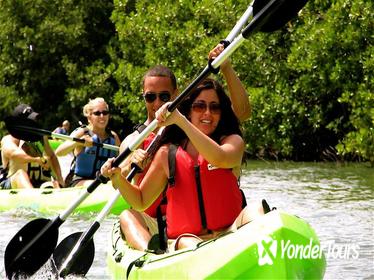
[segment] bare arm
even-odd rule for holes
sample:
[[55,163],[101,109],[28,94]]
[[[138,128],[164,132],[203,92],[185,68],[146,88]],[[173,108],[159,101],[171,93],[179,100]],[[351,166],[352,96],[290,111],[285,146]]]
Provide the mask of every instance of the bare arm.
[[20,164],[31,163],[37,163],[42,166],[46,165],[45,164],[45,161],[43,157],[39,157],[39,156],[36,157],[28,155],[23,149],[19,147],[20,142],[21,141],[15,138],[14,139],[11,135],[8,135],[4,136],[1,142],[2,146],[2,152],[6,158],[10,160],[10,159]]
[[11,157],[13,152],[17,149],[20,141],[10,135],[5,135],[1,140],[1,152],[3,163],[4,164],[8,162]]
[[[227,59],[220,65],[220,70],[224,77],[227,83],[229,95],[232,103],[232,107],[234,112],[238,119],[242,122],[246,120],[250,117],[251,113],[251,106],[249,101],[249,97],[247,92],[232,66],[229,59]],[[208,56],[209,59],[214,59],[224,50],[224,46],[222,44],[218,44],[213,50],[211,50]]]
[[208,136],[204,134],[193,125],[184,117],[176,124],[186,133],[186,134],[189,139],[200,154],[210,163],[217,167],[226,168],[233,168],[241,165],[242,158],[244,151],[244,142],[242,138],[238,135],[230,135],[225,137],[219,145]]
[[[128,135],[122,142],[119,149],[120,153],[121,153],[125,150],[126,150],[129,145],[136,137],[139,133],[136,131],[134,131],[134,132]],[[131,155],[127,157],[120,165],[122,169],[122,173],[126,173],[130,172],[131,167],[132,159]],[[135,178],[139,175],[136,175],[134,179],[137,179]]]
[[[50,164],[53,175],[54,173],[55,178],[58,182],[60,186],[64,186],[64,181],[62,176],[61,169],[59,162],[54,152],[50,146],[47,135],[46,137],[45,135],[43,138],[43,143],[45,154],[46,154]],[[58,187],[57,184],[56,187]]]
[[[59,145],[55,152],[57,156],[64,156],[68,154],[76,149],[80,149],[81,150],[84,146],[84,144],[68,140]],[[81,128],[80,128],[70,134],[72,135],[70,136],[78,138],[82,138],[86,137],[87,139],[86,138],[87,141],[91,139],[91,137],[87,135],[85,135],[85,130]],[[77,151],[76,154],[78,153]]]
[[116,146],[120,146],[121,144],[120,138],[119,137],[117,133],[113,131],[111,131],[112,134],[115,140],[115,144]]
[[112,168],[111,165],[114,159],[110,159],[101,167],[101,175],[111,178],[113,186],[117,187],[122,195],[130,204],[133,208],[139,211],[142,211],[148,208],[157,198],[163,190],[167,182],[168,174],[167,158],[168,150],[167,146],[162,146],[157,152],[147,173],[139,186],[130,183],[126,180],[124,172],[121,172],[121,168]]
[[180,114],[178,110],[176,110],[166,119],[167,106],[171,103],[166,103],[155,113],[160,126],[174,124],[178,125],[185,133],[199,153],[210,163],[217,167],[226,168],[233,168],[241,165],[242,158],[245,148],[243,139],[238,135],[230,135],[221,140],[221,144],[218,144],[208,136],[203,133],[197,128],[184,116]]
[[[149,162],[146,158],[147,154],[145,150],[141,149],[137,149],[129,155],[121,164],[122,172],[125,173],[124,169],[126,168],[128,173],[131,169],[131,164],[134,163],[143,170],[147,167],[146,166]],[[122,152],[134,141],[135,141],[139,134],[136,130],[134,132],[128,135],[122,142],[120,148],[120,152]],[[139,176],[142,173],[137,173],[139,174],[135,175],[134,180],[136,181]]]
[[251,113],[251,106],[249,101],[249,97],[246,90],[232,67],[230,61],[226,65],[221,67],[221,71],[224,76],[227,83],[229,93],[232,104],[232,108],[238,119],[242,122],[246,120],[250,117]]

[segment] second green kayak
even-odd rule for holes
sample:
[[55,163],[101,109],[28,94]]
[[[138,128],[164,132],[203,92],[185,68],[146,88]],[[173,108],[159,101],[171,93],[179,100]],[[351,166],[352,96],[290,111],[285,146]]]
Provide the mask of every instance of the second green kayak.
[[[4,211],[19,208],[24,208],[34,210],[43,213],[57,213],[66,209],[71,203],[73,201],[83,193],[86,192],[86,187],[73,187],[74,188],[51,189],[53,188],[39,189],[22,189],[0,190],[0,211]],[[99,212],[107,202],[115,193],[115,191],[109,181],[107,184],[102,184],[92,193],[75,209],[74,213]],[[128,204],[121,196],[112,208],[110,213],[119,214],[125,209],[129,208]]]

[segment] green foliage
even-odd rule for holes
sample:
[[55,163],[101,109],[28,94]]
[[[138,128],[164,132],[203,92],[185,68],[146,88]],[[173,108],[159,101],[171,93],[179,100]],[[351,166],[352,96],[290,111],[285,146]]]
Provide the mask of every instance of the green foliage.
[[[44,116],[43,128],[52,129],[64,118],[80,120],[82,107],[91,97],[102,96],[110,103],[113,127],[122,134],[128,133],[132,124],[145,121],[145,107],[141,97],[141,83],[143,75],[147,69],[157,64],[163,64],[171,68],[177,76],[180,90],[184,89],[201,71],[207,65],[207,54],[220,40],[225,38],[247,7],[249,1],[239,0],[162,1],[128,0],[101,1],[57,0],[52,2],[39,0],[0,0],[0,114],[5,116],[20,102],[29,103]],[[253,110],[252,118],[243,124],[243,129],[249,154],[253,157],[302,160],[341,159],[374,161],[374,136],[373,87],[374,81],[372,1],[356,0],[343,0],[325,1],[310,1],[299,15],[278,32],[253,34],[231,57],[235,69],[250,94]],[[3,124],[0,120],[0,134],[4,133]]]
[[[43,117],[43,123],[45,127],[53,128],[72,113],[80,116],[81,106],[87,102],[87,97],[105,92],[105,96],[109,95],[108,85],[100,80],[107,78],[105,67],[101,61],[107,61],[106,48],[107,43],[114,33],[114,28],[109,18],[113,7],[111,3],[99,3],[87,1],[59,0],[55,1],[29,0],[2,0],[0,12],[0,94],[5,103],[1,109],[2,115],[8,114],[20,102],[30,103]],[[51,108],[58,114],[50,114]],[[91,87],[85,85],[91,83]]]
[[[262,76],[262,80],[270,81],[267,85],[260,88],[253,97],[254,113],[252,120],[246,125],[246,133],[248,141],[248,149],[253,153],[304,160],[323,159],[337,159],[341,155],[351,158],[373,160],[373,121],[372,108],[373,101],[372,92],[373,78],[372,48],[373,12],[372,1],[336,1],[329,7],[321,5],[320,11],[316,2],[310,2],[299,16],[297,24],[287,25],[288,33],[273,34],[266,39],[267,49],[272,51],[271,57],[275,63],[274,72],[270,72],[273,77],[272,81]],[[273,69],[266,63],[260,72],[268,72]]]
[[145,109],[139,98],[142,90],[141,85],[142,77],[146,70],[155,65],[160,64],[168,66],[175,72],[181,89],[204,68],[207,62],[208,51],[223,38],[231,24],[233,25],[238,17],[235,12],[241,13],[244,8],[238,11],[234,9],[228,9],[224,7],[234,5],[229,1],[191,1],[187,0],[173,1],[126,1],[116,0],[112,19],[118,31],[118,50],[112,53],[112,59],[117,65],[115,76],[120,88],[115,96],[115,104],[128,114],[133,122],[144,121]]

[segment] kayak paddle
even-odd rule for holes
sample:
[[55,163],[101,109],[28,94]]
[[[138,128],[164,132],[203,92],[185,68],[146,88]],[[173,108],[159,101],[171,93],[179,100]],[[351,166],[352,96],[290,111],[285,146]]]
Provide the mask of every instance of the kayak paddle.
[[[97,178],[89,186],[64,212],[52,220],[43,218],[36,219],[26,224],[11,240],[8,244],[5,250],[4,260],[6,273],[7,277],[11,280],[14,275],[24,275],[29,276],[35,273],[49,258],[53,252],[57,244],[58,238],[58,228],[63,224],[66,219],[83,200],[87,198],[89,194],[93,192],[101,183],[106,183],[108,179],[98,174]],[[120,162],[116,162],[118,167]]]
[[[119,196],[119,190],[106,205],[95,221],[85,233],[74,233],[63,240],[56,249],[53,256],[61,278],[71,274],[85,275],[89,269],[93,260],[94,254],[94,245],[92,237],[99,227],[102,220],[109,211],[111,207]],[[254,13],[258,14],[245,29],[242,34],[243,38],[247,38],[249,34],[258,28],[262,31],[267,32],[271,32],[282,27],[288,21],[305,5],[306,1],[298,1],[299,5],[295,5],[294,9],[290,9],[285,3],[285,1],[279,1],[273,0],[266,6],[262,0],[263,5],[258,4],[253,7]],[[231,37],[235,37],[250,15],[253,9],[248,8],[246,12],[241,18],[233,30],[225,40],[231,42]],[[193,82],[169,107],[168,111],[172,112],[188,94],[203,78],[197,78],[198,82]],[[275,12],[269,12],[275,7],[278,13],[277,18],[274,22],[270,20],[264,20]],[[135,140],[133,144],[133,148],[127,148],[132,151],[145,139]],[[134,167],[127,177],[127,180],[131,180],[136,173],[136,169]],[[74,243],[75,245],[69,255],[65,257],[67,249],[71,248]],[[254,26],[253,20],[258,22],[258,27]],[[221,63],[216,63],[217,67],[212,68],[217,68],[224,60],[223,58]],[[153,120],[156,124],[152,132],[157,126],[157,120]],[[254,4],[259,2],[259,0],[255,0]],[[278,11],[283,11],[281,16]],[[138,138],[142,138],[141,134]],[[261,24],[262,21],[266,22]],[[151,132],[147,134],[144,138]]]
[[[107,182],[107,179],[100,174],[96,178],[87,189],[87,193],[78,198],[61,216],[56,217],[53,221],[45,219],[46,220],[36,225],[32,222],[24,226],[13,238],[7,246],[4,257],[6,273],[10,279],[16,273],[22,273],[30,275],[37,271],[48,259],[53,252],[57,242],[58,236],[58,228],[77,206],[93,191],[102,183]],[[300,9],[305,5],[306,0],[270,0],[253,18],[245,28],[221,54],[201,72],[197,78],[172,102],[168,108],[169,113],[173,112],[182,101],[189,96],[192,90],[204,79],[211,73],[214,73],[219,67],[243,42],[247,38],[253,33],[257,31],[261,31],[262,26],[266,27],[265,23],[269,21],[270,17],[280,11],[277,16],[279,21],[278,28],[295,16]],[[158,123],[155,118],[140,134],[113,162],[111,166],[116,167],[133,151],[138,147],[151,132],[157,128]],[[37,245],[45,243],[47,248],[41,251]],[[49,237],[53,239],[53,242],[48,242]],[[273,22],[273,29],[278,26]],[[32,237],[35,233],[39,233],[34,238]]]
[[[56,266],[59,272],[59,277],[65,277],[70,274],[83,276],[87,273],[93,262],[95,251],[93,237],[95,233],[99,228],[100,224],[107,215],[114,204],[121,195],[118,189],[111,199],[107,203],[91,225],[84,233],[80,232],[74,233],[70,235],[60,242],[53,254],[53,258]],[[125,179],[131,181],[140,169],[139,167],[135,165]],[[158,132],[156,136],[148,147],[146,151],[149,152],[161,135],[163,128],[161,128]]]
[[[58,238],[58,229],[63,224],[66,219],[74,210],[78,206],[102,183],[105,183],[109,180],[98,172],[96,179],[88,186],[84,193],[79,197],[61,214],[52,220],[41,218],[34,220],[26,224],[11,240],[8,244],[5,250],[4,260],[6,273],[7,277],[10,279],[15,275],[32,275],[47,261],[52,254],[57,244]],[[117,167],[130,153],[122,153],[113,161],[112,166]]]
[[[63,240],[56,249],[53,255],[54,260],[59,272],[60,277],[64,277],[70,274],[80,275],[84,276],[91,266],[94,256],[94,245],[92,237],[96,231],[100,226],[100,223],[105,216],[110,210],[110,208],[114,203],[120,194],[118,190],[114,196],[107,204],[91,226],[87,229],[85,233],[74,233]],[[239,33],[241,28],[252,12],[253,7],[249,7],[235,26],[234,28],[225,40],[229,42]],[[169,112],[173,111],[183,99],[179,102],[175,101],[169,106]],[[131,180],[136,171],[134,167],[127,177],[127,180]],[[272,29],[275,26],[282,27],[289,19],[289,18],[285,21],[281,18],[285,22],[280,24],[272,23]],[[133,146],[138,146],[139,139],[134,141]],[[66,251],[74,246],[73,249],[69,250],[69,254],[66,258]],[[170,108],[175,102],[174,109]],[[270,5],[266,8],[263,9],[270,9]],[[304,3],[297,11],[307,2],[305,1]],[[155,140],[154,140],[148,149],[151,147]],[[266,29],[270,29],[269,25]],[[265,11],[259,11],[263,13]],[[271,32],[270,30],[265,32]],[[180,94],[184,96],[184,93]]]
[[[168,112],[171,113],[178,107],[183,100],[187,98],[195,87],[211,73],[216,73],[220,65],[253,33],[259,31],[269,32],[274,31],[280,28],[287,22],[297,15],[301,8],[306,4],[307,0],[272,0],[268,1],[262,0],[256,0],[253,7],[254,11],[257,11],[250,22],[239,35],[234,38],[229,45],[225,47],[224,51],[208,64],[205,68],[184,90],[168,107]],[[154,119],[139,135],[119,156],[125,158],[140,145],[151,132],[157,128],[158,124],[157,119]],[[230,36],[233,37],[239,32],[240,25],[245,23],[238,23]],[[244,20],[247,15],[243,15],[242,19]],[[248,15],[251,12],[249,8]],[[273,14],[275,19],[273,20]]]
[[[47,130],[41,129],[37,122],[28,118],[16,117],[11,116],[6,118],[5,121],[6,127],[9,132],[13,137],[27,141],[33,142],[41,140],[43,136],[49,136],[64,140],[69,140],[80,143],[84,144],[86,141],[83,139],[78,138],[67,135],[52,132]],[[115,151],[119,151],[119,147],[110,144],[91,142],[92,145]]]

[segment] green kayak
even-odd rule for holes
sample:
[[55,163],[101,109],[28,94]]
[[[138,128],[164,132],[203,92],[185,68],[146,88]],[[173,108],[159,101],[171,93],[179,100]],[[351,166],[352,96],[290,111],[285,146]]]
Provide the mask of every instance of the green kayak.
[[[0,190],[0,211],[5,211],[20,208],[24,208],[34,210],[43,213],[58,213],[64,210],[78,197],[85,192],[86,187],[74,187],[72,188],[64,188],[60,189],[46,188],[20,189]],[[74,211],[74,213],[96,212],[100,212],[107,202],[115,193],[110,181],[106,184],[102,184],[81,203]],[[58,158],[60,163],[62,175],[65,177],[69,171],[72,158],[71,154],[63,157]],[[118,215],[125,209],[129,208],[128,204],[121,196],[111,209],[111,213]],[[54,139],[50,139],[49,142],[54,151],[63,141]]]
[[64,142],[64,141],[56,139],[49,139],[49,143],[52,149],[55,150],[56,150],[59,145]]
[[[5,211],[20,208],[25,208],[34,210],[43,213],[57,213],[66,209],[71,203],[73,201],[83,193],[86,192],[86,187],[76,187],[72,188],[53,189],[51,188],[41,189],[22,189],[0,190],[0,211]],[[101,185],[82,202],[74,211],[74,213],[93,212],[100,212],[109,199],[116,193],[110,182],[106,184]],[[120,214],[125,209],[130,207],[121,196],[111,210],[111,213],[116,214]]]
[[322,279],[325,271],[326,263],[325,257],[319,243],[318,238],[309,224],[296,216],[275,210],[243,226],[235,232],[227,234],[215,239],[202,242],[195,247],[166,253],[158,255],[134,250],[128,247],[122,239],[118,223],[113,226],[107,259],[108,269],[113,279],[172,279],[314,279]]

